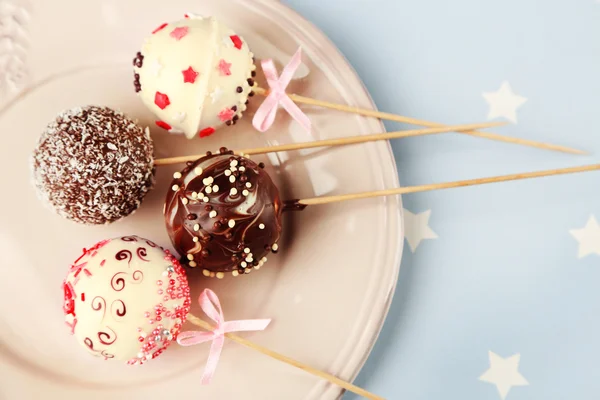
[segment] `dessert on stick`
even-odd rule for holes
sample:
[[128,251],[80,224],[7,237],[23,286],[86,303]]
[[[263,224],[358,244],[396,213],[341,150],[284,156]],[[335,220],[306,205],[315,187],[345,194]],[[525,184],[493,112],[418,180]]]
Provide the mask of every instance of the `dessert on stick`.
[[160,25],[146,38],[141,50],[134,58],[134,87],[144,105],[157,117],[156,124],[172,133],[183,133],[188,138],[209,136],[221,126],[235,124],[245,111],[248,97],[253,95],[255,69],[253,55],[245,41],[232,30],[216,19],[187,14],[185,19]]
[[190,291],[185,273],[180,264],[170,253],[149,240],[138,236],[125,236],[99,242],[89,249],[85,249],[82,255],[72,263],[63,285],[65,319],[69,330],[86,350],[95,356],[122,361],[134,365],[142,364],[160,355],[178,335],[190,309]]
[[[190,313],[190,291],[185,271],[169,251],[164,249],[150,240],[136,235],[130,235],[101,241],[88,249],[84,249],[83,254],[73,262],[63,283],[63,309],[68,330],[89,354],[105,360],[124,362],[129,365],[142,365],[159,356],[174,342],[182,346],[190,346],[212,341],[210,353],[200,384],[209,384],[215,372],[225,337],[268,356],[338,385],[343,388],[370,399],[382,400],[382,398],[348,382],[247,340],[233,333],[237,331],[263,331],[270,323],[269,319],[226,321],[217,295],[206,288],[199,296],[200,307],[214,323],[208,323]],[[206,330],[206,332],[192,331],[181,331],[186,320]]]
[[153,144],[148,128],[144,129],[122,113],[106,107],[92,106],[71,108],[61,113],[50,123],[42,134],[31,156],[31,166],[33,182],[37,193],[44,203],[60,215],[75,222],[88,225],[107,224],[118,220],[136,211],[144,198],[154,185],[154,171]]
[[253,269],[259,269],[267,260],[267,255],[271,252],[276,252],[282,228],[282,214],[283,208],[278,189],[264,169],[264,163],[257,164],[248,158],[236,155],[232,152],[222,147],[217,154],[208,153],[194,162],[188,163],[183,170],[174,174],[171,187],[168,191],[163,212],[168,233],[174,247],[183,258],[184,262],[192,268],[199,267],[206,276],[223,278],[227,272],[235,276],[249,272]]
[[[222,126],[235,124],[245,111],[248,98],[256,93],[266,97],[254,117],[253,124],[260,132],[269,129],[280,104],[303,126],[310,130],[310,122],[295,103],[316,106],[381,119],[428,127],[442,127],[444,124],[388,113],[324,101],[286,92],[287,87],[300,63],[300,48],[279,77],[271,59],[261,62],[269,88],[259,87],[254,80],[255,74],[254,56],[245,40],[217,19],[188,13],[182,20],[161,24],[146,38],[141,50],[134,57],[134,88],[148,109],[157,117],[156,124],[172,133],[183,133],[189,138],[209,136]],[[583,151],[565,146],[483,132],[473,129],[461,133],[486,139],[574,154],[587,154]]]

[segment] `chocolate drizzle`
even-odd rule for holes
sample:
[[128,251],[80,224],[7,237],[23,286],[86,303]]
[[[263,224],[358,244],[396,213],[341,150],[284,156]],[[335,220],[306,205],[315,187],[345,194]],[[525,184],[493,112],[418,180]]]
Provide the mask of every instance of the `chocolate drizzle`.
[[[260,265],[272,246],[278,242],[282,228],[281,218],[283,209],[278,190],[267,173],[254,162],[246,158],[234,155],[232,151],[221,149],[220,154],[210,155],[201,158],[181,171],[181,177],[173,180],[171,186],[177,185],[177,191],[169,190],[164,209],[166,227],[172,243],[181,256],[182,264],[212,273],[219,273],[235,271],[234,275],[245,273],[247,269]],[[190,220],[190,214],[196,218]]]

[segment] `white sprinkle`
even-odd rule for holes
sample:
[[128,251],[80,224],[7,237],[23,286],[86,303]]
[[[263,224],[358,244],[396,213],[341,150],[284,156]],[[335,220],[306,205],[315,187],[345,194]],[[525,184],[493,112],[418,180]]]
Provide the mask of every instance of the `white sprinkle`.
[[176,179],[180,179],[182,176],[183,175],[179,172],[175,172],[173,175],[173,178]]
[[199,231],[200,227],[200,226],[199,224],[195,224],[193,227],[194,231]]
[[253,258],[250,256],[249,255],[246,259],[246,262],[250,263],[253,262]]
[[263,230],[264,228],[265,230],[265,225],[262,223],[259,225],[259,229]]
[[235,226],[235,220],[232,219],[228,221],[228,225],[231,229],[232,228]]
[[232,174],[231,170],[227,169],[229,170],[225,170],[224,172],[225,176],[230,176]]
[[212,188],[211,186],[207,186],[205,189],[205,192],[208,194],[212,193]]
[[242,268],[246,268],[247,267],[247,263],[243,261],[240,263],[240,264]]
[[235,159],[231,161],[230,164],[231,167],[236,167],[238,165],[238,161]]
[[216,275],[217,279],[223,279],[224,277],[224,273],[222,272],[218,272]]
[[276,243],[272,245],[272,250],[277,251],[278,249],[279,248],[277,243]]
[[249,254],[250,252],[250,248],[247,247],[244,249],[244,253]]
[[232,275],[235,277],[236,277],[240,274],[239,273],[237,270],[233,270],[235,271],[232,271]]
[[214,178],[212,177],[208,177],[203,179],[203,184],[205,185],[209,185],[213,183],[214,182]]
[[194,171],[197,175],[201,175],[203,171],[203,169],[202,168],[198,166],[198,167],[195,168]]
[[249,195],[249,191],[245,189],[242,191],[242,195],[244,196],[248,196]]
[[260,262],[264,263],[267,262],[267,257],[263,257]]
[[210,277],[210,271],[205,269],[203,271],[203,275],[208,277],[209,275]]
[[197,243],[199,240],[199,238],[197,237],[193,237],[193,242]]
[[138,358],[143,358],[144,356],[145,355],[141,352],[137,354]]
[[236,181],[236,177],[232,175],[229,177],[229,181],[232,183],[234,183]]
[[209,213],[209,217],[211,218],[215,218],[217,216],[217,212],[214,210],[213,210]]
[[182,203],[185,205],[187,205],[189,202],[188,198],[184,197],[182,199]]
[[231,196],[235,196],[238,192],[239,191],[235,188],[231,188],[230,190],[230,194]]
[[219,191],[219,186],[217,185],[213,185],[212,190],[212,191],[216,193],[217,192]]
[[204,197],[203,200],[205,203],[209,202],[209,198],[208,197]]
[[107,143],[107,147],[111,150],[116,151],[117,149],[117,147],[112,143]]
[[246,182],[246,186],[247,188],[251,188],[252,186],[253,185],[249,182]]
[[172,186],[172,190],[174,191],[178,191],[179,190],[179,186],[175,184],[175,185]]
[[260,264],[256,266],[254,266],[254,269],[259,270],[260,269],[262,265]]
[[127,156],[123,156],[125,157],[121,157],[118,161],[120,164],[124,163],[129,160],[129,157]]
[[244,166],[240,166],[239,171],[244,172],[246,168]]
[[194,199],[198,198],[198,193],[196,192],[192,192],[192,198]]
[[193,261],[191,261],[188,263],[190,267],[196,267],[197,265],[197,263]]
[[189,260],[194,260],[194,258],[193,254],[187,254],[188,261]]
[[237,168],[235,167],[230,167],[230,170],[233,172],[237,171]]

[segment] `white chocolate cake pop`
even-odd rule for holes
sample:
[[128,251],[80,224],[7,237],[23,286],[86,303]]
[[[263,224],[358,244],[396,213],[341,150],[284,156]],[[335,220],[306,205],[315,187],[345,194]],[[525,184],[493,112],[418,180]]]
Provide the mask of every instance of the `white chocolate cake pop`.
[[71,332],[90,353],[99,357],[124,361],[131,365],[139,365],[159,356],[178,335],[190,309],[190,291],[186,275],[180,264],[170,253],[149,240],[136,236],[127,236],[99,242],[85,251],[73,264],[63,284],[64,294],[64,309],[66,322]]
[[186,14],[186,19],[160,25],[146,39],[141,51],[134,57],[134,86],[143,103],[158,118],[156,124],[172,133],[184,133],[187,138],[202,137],[208,136],[221,126],[235,124],[245,110],[248,98],[253,95],[255,68],[253,56],[246,42],[225,25],[211,17],[207,18]]

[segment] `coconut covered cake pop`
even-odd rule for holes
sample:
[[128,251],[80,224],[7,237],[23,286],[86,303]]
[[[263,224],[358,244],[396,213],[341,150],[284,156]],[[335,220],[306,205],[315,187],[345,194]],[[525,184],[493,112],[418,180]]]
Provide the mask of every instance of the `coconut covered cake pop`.
[[160,25],[147,37],[142,47],[133,60],[134,70],[134,87],[145,106],[158,118],[156,124],[172,133],[184,133],[187,138],[202,137],[208,136],[221,126],[235,124],[246,109],[248,97],[253,95],[255,68],[253,55],[245,41],[237,34],[222,23],[211,17],[207,18],[187,14],[185,19]]
[[185,272],[178,261],[168,252],[149,240],[138,236],[127,236],[101,241],[86,251],[73,263],[63,284],[65,320],[70,331],[87,351],[95,356],[122,361],[135,365],[144,363],[160,355],[177,337],[190,309],[190,291]]
[[62,112],[47,127],[40,137],[31,157],[33,183],[41,200],[62,216],[75,222],[90,225],[111,223],[120,219],[137,210],[146,194],[150,191],[154,184],[154,175],[153,142],[149,135],[149,130],[141,127],[122,113],[106,107],[88,106],[73,108]]
[[267,253],[278,251],[278,243],[282,229],[282,204],[278,189],[266,172],[262,163],[258,164],[245,157],[238,156],[222,147],[217,155],[208,152],[206,156],[188,164],[181,172],[176,172],[167,196],[163,212],[167,230],[173,245],[182,257],[182,264],[201,270],[205,276],[223,278],[228,273],[237,276],[260,268],[267,260]]

